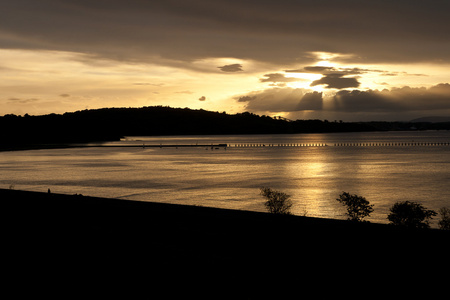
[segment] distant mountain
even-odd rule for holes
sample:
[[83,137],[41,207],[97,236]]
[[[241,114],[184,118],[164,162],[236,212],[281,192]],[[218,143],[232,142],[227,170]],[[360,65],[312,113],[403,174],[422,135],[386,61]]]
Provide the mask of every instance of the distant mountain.
[[421,123],[425,122],[432,123],[437,123],[450,122],[450,117],[440,116],[432,116],[428,117],[424,117],[415,119],[410,121],[412,123]]

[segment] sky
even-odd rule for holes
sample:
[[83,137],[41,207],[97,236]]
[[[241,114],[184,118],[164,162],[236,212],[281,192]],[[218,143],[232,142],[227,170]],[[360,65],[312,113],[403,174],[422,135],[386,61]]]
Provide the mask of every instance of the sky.
[[320,119],[354,121],[405,121],[426,116],[450,116],[450,17],[450,1],[446,0],[307,0],[160,0],[0,0],[0,114],[36,115],[108,107],[137,107],[159,105],[226,112],[232,114],[247,111],[263,115],[280,116],[292,119]]

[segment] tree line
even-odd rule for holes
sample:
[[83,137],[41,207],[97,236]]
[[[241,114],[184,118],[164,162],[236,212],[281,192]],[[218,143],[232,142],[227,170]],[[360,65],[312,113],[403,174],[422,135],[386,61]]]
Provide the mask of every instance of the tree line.
[[319,120],[290,120],[278,117],[261,116],[248,112],[232,114],[185,108],[173,108],[165,106],[154,106],[138,108],[108,108],[78,111],[61,114],[52,114],[36,116],[8,114],[0,117],[0,147],[28,144],[71,143],[77,143],[118,140],[124,136],[186,135],[231,134],[271,134],[345,132],[380,131],[397,130],[411,130],[450,129],[450,123],[367,122],[350,122]]
[[[406,201],[399,201],[392,205],[390,209],[390,213],[387,218],[391,224],[412,229],[426,229],[430,228],[430,220],[437,215],[436,211],[428,209],[418,202]],[[348,220],[355,222],[368,222],[363,219],[367,217],[374,211],[373,206],[365,197],[351,194],[347,192],[343,192],[336,200],[346,207]],[[273,190],[270,188],[264,187],[260,189],[260,194],[267,200],[263,203],[270,213],[276,214],[291,215],[290,210],[293,205],[289,195],[280,191]],[[450,230],[450,208],[443,207],[438,210],[441,217],[438,223],[439,228],[443,230]]]

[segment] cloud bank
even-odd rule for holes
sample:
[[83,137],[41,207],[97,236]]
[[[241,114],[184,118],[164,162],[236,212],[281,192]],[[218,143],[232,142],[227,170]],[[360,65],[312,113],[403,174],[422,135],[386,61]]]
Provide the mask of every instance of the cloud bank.
[[400,114],[407,114],[416,111],[419,115],[423,115],[450,112],[450,84],[446,83],[436,85],[429,88],[413,88],[409,87],[397,88],[390,90],[370,90],[364,91],[355,89],[338,91],[335,95],[326,97],[321,93],[315,92],[305,89],[283,88],[274,88],[250,93],[236,98],[238,102],[245,103],[247,110],[259,112],[291,112],[312,111],[324,113],[351,113]]
[[448,13],[450,9],[450,2],[438,0],[379,0],[375,1],[331,0],[305,1],[273,0],[231,0],[227,1],[189,0],[144,1],[138,0],[64,0],[16,0],[3,2],[0,17],[2,24],[0,32],[0,44],[2,48],[58,50],[85,53],[98,57],[147,62],[168,59],[179,61],[189,61],[210,57],[232,57],[281,64],[297,61],[312,61],[307,52],[318,51],[350,54],[360,62],[450,62],[450,47]]
[[416,88],[406,87],[380,91],[376,90],[361,91],[359,90],[348,91],[346,90],[337,92],[333,99],[333,110],[337,111],[352,112],[394,112],[423,111],[437,111],[450,109],[450,84],[439,84],[430,88]]
[[262,112],[290,112],[308,110],[322,110],[322,93],[315,92],[304,89],[286,88],[272,88],[261,91],[251,93],[247,95],[236,98],[238,102],[246,103],[246,109],[251,111]]

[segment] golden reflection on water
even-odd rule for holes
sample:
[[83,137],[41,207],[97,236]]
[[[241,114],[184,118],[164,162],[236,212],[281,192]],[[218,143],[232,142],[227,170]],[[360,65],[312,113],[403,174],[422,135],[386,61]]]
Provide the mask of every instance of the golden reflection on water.
[[288,160],[284,166],[287,178],[291,178],[291,185],[288,189],[294,203],[292,210],[293,213],[298,215],[319,216],[342,217],[342,209],[335,203],[338,193],[339,188],[333,185],[335,182],[331,179],[334,175],[336,165],[330,161],[330,151],[333,150],[329,147],[319,147],[317,148],[306,148],[308,149],[298,148],[294,150],[301,159],[293,160]]
[[[264,211],[263,199],[259,194],[259,187],[266,186],[290,194],[294,203],[292,210],[293,214],[302,215],[306,212],[311,217],[345,218],[345,209],[335,200],[343,191],[363,196],[375,206],[369,222],[385,222],[390,206],[397,201],[406,200],[422,202],[427,208],[436,210],[443,206],[450,206],[450,190],[448,183],[450,176],[450,147],[334,147],[332,143],[345,139],[357,139],[356,134],[309,135],[229,137],[230,141],[240,142],[251,138],[257,143],[282,143],[289,138],[291,143],[329,144],[325,147],[280,147],[234,148],[216,150],[195,148],[101,148],[59,149],[0,153],[0,187],[8,188],[12,184],[18,189],[45,191],[49,188],[56,193],[81,193],[85,195],[149,201],[180,203],[238,209]],[[385,138],[386,133],[366,133],[357,140],[378,141]],[[417,140],[417,133],[395,133],[395,141],[404,136],[402,141]],[[442,135],[437,141],[446,141],[450,139],[449,132],[421,133],[428,140],[430,135]],[[226,137],[221,136],[214,142],[223,142]],[[183,143],[184,138],[180,138],[174,142]]]
[[294,203],[292,210],[294,214],[320,217],[339,218],[346,218],[344,208],[336,200],[343,191],[364,196],[372,203],[377,205],[379,209],[373,214],[374,218],[381,220],[385,219],[384,215],[388,209],[384,199],[380,198],[380,192],[393,194],[396,198],[403,197],[396,191],[391,189],[392,183],[388,182],[400,171],[403,176],[407,176],[404,166],[397,166],[394,161],[386,161],[386,153],[378,154],[371,149],[361,149],[357,151],[348,148],[326,147],[299,149],[292,150],[298,158],[285,160],[283,167],[286,178],[290,178],[290,183],[286,192],[291,195]]

